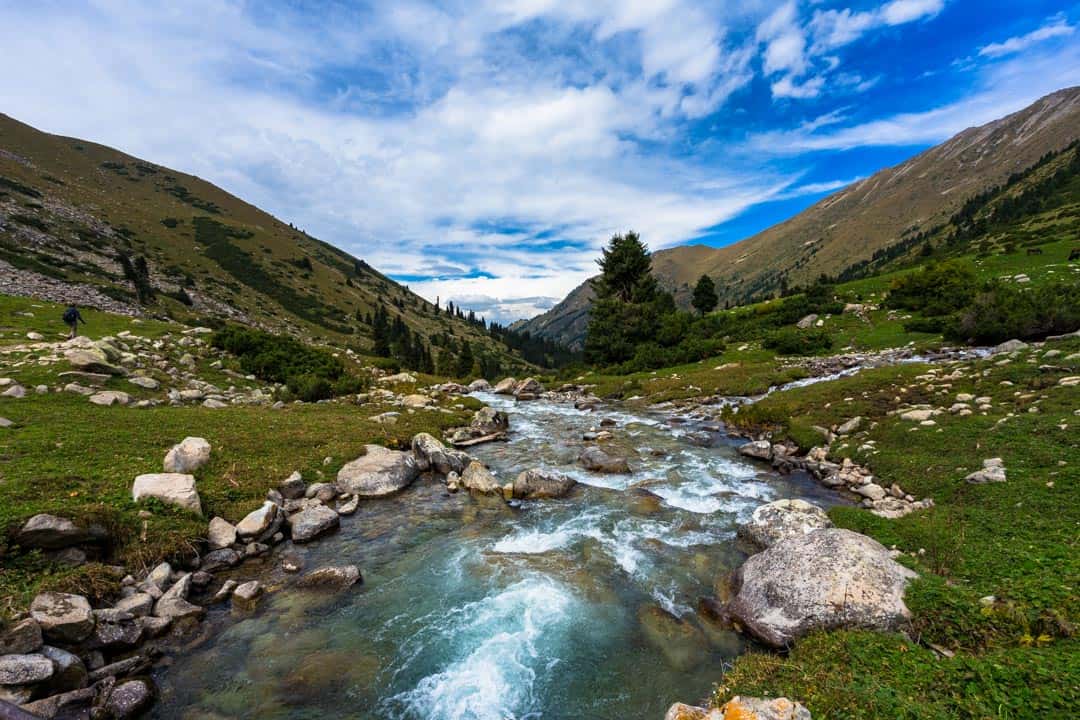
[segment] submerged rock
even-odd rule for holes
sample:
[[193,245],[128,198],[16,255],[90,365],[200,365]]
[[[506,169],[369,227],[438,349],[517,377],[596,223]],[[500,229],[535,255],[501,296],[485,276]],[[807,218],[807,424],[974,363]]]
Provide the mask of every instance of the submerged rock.
[[708,658],[708,642],[700,629],[688,622],[673,615],[657,605],[649,604],[639,608],[638,617],[643,632],[647,640],[663,654],[673,668],[682,671],[690,670],[702,664]]
[[418,477],[420,470],[415,459],[411,453],[391,450],[377,445],[365,445],[366,454],[344,465],[337,474],[337,486],[340,491],[363,497],[377,497],[393,494],[405,488]]
[[330,587],[345,588],[362,581],[361,571],[356,565],[344,565],[342,566],[331,566],[319,568],[298,579],[296,583],[297,587]]
[[736,595],[726,608],[727,613],[749,632],[767,645],[781,649],[811,631],[823,629],[853,628],[892,631],[911,615],[902,599],[906,585],[917,574],[894,561],[887,550],[873,539],[845,529],[823,529],[801,536],[790,537],[749,558],[734,575]]
[[820,507],[799,499],[783,499],[757,507],[754,511],[749,521],[740,525],[738,529],[738,536],[758,549],[766,549],[785,538],[805,535],[817,530],[833,527],[833,523]]

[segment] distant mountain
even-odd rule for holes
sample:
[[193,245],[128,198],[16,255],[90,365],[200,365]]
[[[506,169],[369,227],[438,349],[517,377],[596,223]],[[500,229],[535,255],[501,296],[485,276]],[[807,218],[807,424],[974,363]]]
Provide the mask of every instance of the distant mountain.
[[[690,289],[703,272],[713,277],[722,302],[737,304],[779,290],[784,282],[791,286],[803,285],[824,274],[838,276],[850,269],[862,267],[895,246],[945,224],[968,199],[1004,182],[1012,175],[1032,166],[1048,153],[1061,150],[1080,137],[1080,86],[1049,94],[1023,110],[977,128],[971,128],[895,167],[887,168],[824,199],[794,217],[745,240],[723,248],[690,245],[658,251],[653,256],[653,272],[683,307],[689,307]],[[585,282],[547,313],[514,326],[580,348],[584,338],[592,291]]]
[[0,292],[36,294],[60,301],[69,297],[110,309],[173,315],[179,318],[220,317],[366,350],[372,348],[372,328],[367,322],[380,302],[429,343],[433,337],[467,338],[478,350],[500,359],[505,367],[525,366],[519,357],[477,325],[435,310],[433,305],[349,254],[311,236],[203,180],[88,141],[46,134],[0,113]]

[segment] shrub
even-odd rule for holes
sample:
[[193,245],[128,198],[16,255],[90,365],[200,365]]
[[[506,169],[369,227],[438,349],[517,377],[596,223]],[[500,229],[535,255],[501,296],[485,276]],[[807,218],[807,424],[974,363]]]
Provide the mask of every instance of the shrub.
[[884,303],[886,307],[918,311],[927,316],[938,316],[950,314],[969,305],[976,292],[977,284],[974,272],[969,266],[955,262],[940,263],[930,263],[920,271],[909,274],[894,280]]
[[291,376],[287,385],[290,395],[305,402],[314,402],[332,397],[334,393],[334,388],[330,381],[324,377],[310,374]]
[[248,373],[268,382],[288,383],[299,382],[296,378],[310,376],[325,379],[328,384],[341,378],[345,373],[344,363],[329,352],[311,347],[292,338],[233,325],[217,331],[211,339],[212,345],[238,357],[242,368]]
[[807,355],[830,349],[833,345],[833,340],[827,331],[817,329],[804,331],[789,327],[784,327],[767,334],[763,342],[764,347],[775,350],[780,355]]
[[995,344],[1010,339],[1037,339],[1052,334],[1064,334],[1080,329],[1080,284],[1061,281],[1028,290],[1012,285],[992,283],[974,297],[970,305],[958,313],[947,334],[953,339],[983,344]]

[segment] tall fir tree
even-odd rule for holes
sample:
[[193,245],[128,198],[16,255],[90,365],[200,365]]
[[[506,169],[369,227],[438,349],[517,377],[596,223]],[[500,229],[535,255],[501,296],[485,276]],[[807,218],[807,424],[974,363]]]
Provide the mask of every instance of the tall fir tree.
[[694,308],[703,316],[715,309],[719,300],[714,283],[708,275],[703,274],[698,281],[693,291],[691,303]]

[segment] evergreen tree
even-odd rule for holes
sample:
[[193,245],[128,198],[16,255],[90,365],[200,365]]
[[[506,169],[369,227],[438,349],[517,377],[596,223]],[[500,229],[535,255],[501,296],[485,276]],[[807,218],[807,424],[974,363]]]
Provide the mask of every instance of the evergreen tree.
[[374,346],[373,351],[377,357],[389,357],[391,353],[390,342],[390,331],[387,314],[384,306],[381,303],[376,309],[372,323],[372,334]]
[[460,378],[465,378],[471,374],[474,362],[474,355],[472,349],[471,344],[467,342],[463,342],[463,347],[461,352],[458,356],[455,371],[455,375]]
[[692,306],[703,316],[709,313],[717,306],[719,299],[716,292],[714,283],[708,275],[703,274],[698,281],[694,289],[692,297]]

